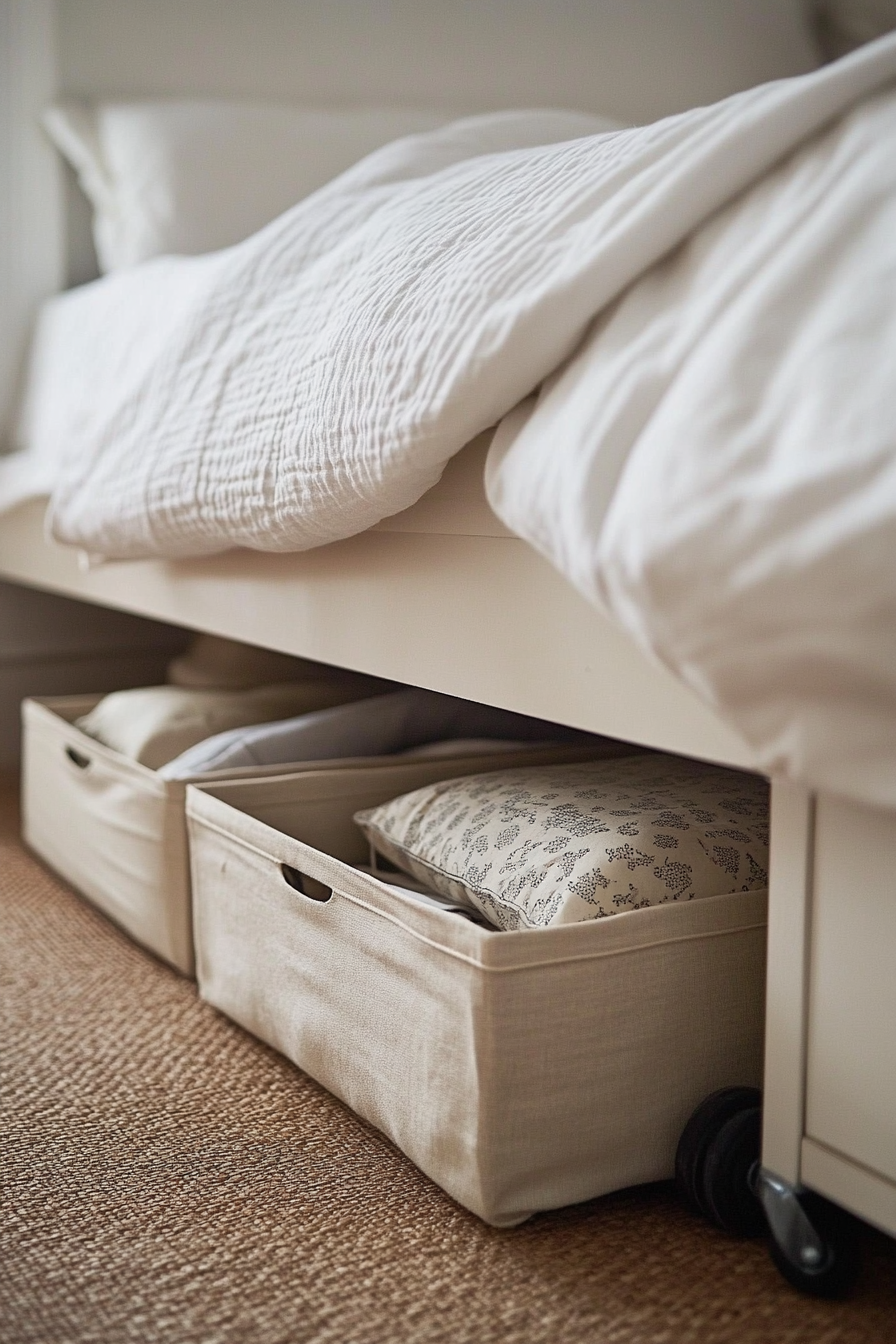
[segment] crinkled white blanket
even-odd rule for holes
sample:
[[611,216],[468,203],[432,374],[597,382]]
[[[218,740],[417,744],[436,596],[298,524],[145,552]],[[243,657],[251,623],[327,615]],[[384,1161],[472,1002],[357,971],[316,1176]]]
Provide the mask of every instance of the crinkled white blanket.
[[733,201],[606,309],[573,359],[504,420],[492,444],[487,469],[488,496],[502,520],[537,546],[593,602],[613,615],[650,652],[685,680],[752,743],[759,767],[876,804],[896,807],[896,92],[889,90],[864,101]]
[[507,196],[539,176],[542,191],[563,191],[568,211],[575,209],[575,160],[613,122],[569,111],[495,114],[396,142],[375,153],[239,245],[207,256],[159,258],[54,299],[44,310],[35,345],[24,437],[54,480],[51,527],[57,538],[110,558],[198,555],[241,545],[271,551],[305,549],[352,535],[409,506],[437,481],[447,459],[524,395],[575,343],[559,328],[528,355],[528,372],[514,368],[517,293],[535,280],[549,203],[530,192],[534,213],[522,226],[532,240],[531,255],[521,254],[518,230],[508,234]]
[[410,504],[436,481],[447,459],[524,397],[578,345],[595,314],[718,208],[821,126],[896,73],[896,49],[886,42],[810,76],[774,83],[645,127],[593,135],[593,119],[527,113],[488,118],[401,141],[374,154],[249,239],[231,249],[199,258],[162,258],[95,283],[88,314],[81,294],[57,300],[59,310],[71,303],[77,354],[61,320],[38,359],[55,365],[52,431],[61,437],[62,474],[53,495],[54,536],[108,557],[197,555],[241,545],[267,550],[304,549],[354,534]]
[[896,588],[894,563],[894,38],[884,39],[819,72],[756,89],[646,127],[593,135],[535,117],[474,121],[380,151],[243,244],[205,258],[171,258],[96,283],[89,322],[74,316],[74,299],[58,299],[47,317],[36,365],[49,375],[71,357],[62,354],[66,303],[85,334],[51,413],[38,410],[31,424],[33,452],[61,465],[51,526],[59,539],[111,557],[202,554],[237,545],[302,550],[363,529],[410,504],[436,481],[446,460],[557,370],[537,400],[510,415],[491,452],[490,490],[495,509],[754,741],[760,762],[812,782],[896,806]]

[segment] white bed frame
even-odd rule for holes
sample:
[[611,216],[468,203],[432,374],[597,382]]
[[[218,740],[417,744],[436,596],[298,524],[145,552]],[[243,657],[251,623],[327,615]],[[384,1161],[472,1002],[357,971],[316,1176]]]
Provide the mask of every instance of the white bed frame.
[[[654,30],[635,28],[626,0],[510,0],[447,8],[440,0],[359,0],[355,7],[314,0],[0,0],[1,167],[14,188],[0,221],[5,268],[0,274],[0,395],[9,406],[29,322],[40,297],[93,273],[84,204],[34,127],[38,110],[55,96],[201,94],[283,97],[312,102],[361,100],[445,104],[465,111],[534,103],[577,106],[645,119],[731,90],[735,78],[724,69],[688,67],[686,34],[672,59]],[[482,441],[455,458],[439,486],[412,509],[360,536],[310,553],[278,556],[241,552],[199,561],[80,566],[78,555],[44,540],[41,506],[27,505],[0,521],[0,579],[473,699],[674,752],[750,769],[751,751],[706,705],[589,606],[529,546],[509,535],[487,507],[481,486]],[[774,783],[764,1164],[792,1188],[804,1182],[896,1234],[895,1059],[896,992],[885,974],[859,988],[861,963],[882,935],[869,931],[864,943],[842,927],[835,897],[853,864],[863,864],[878,929],[888,922],[890,819]],[[809,52],[794,35],[799,0],[756,0],[766,23],[754,54],[754,80],[807,68]],[[678,25],[724,22],[724,6],[675,0]],[[829,976],[832,940],[850,940],[851,980]],[[844,1069],[861,1094],[845,1127],[837,1118]],[[859,1074],[854,1037],[867,1014]],[[813,1023],[846,1022],[822,1037]],[[631,74],[636,58],[642,70],[636,93]]]

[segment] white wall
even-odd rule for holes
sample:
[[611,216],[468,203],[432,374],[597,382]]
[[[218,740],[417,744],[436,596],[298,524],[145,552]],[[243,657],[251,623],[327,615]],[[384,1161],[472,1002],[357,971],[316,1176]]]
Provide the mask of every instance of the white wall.
[[[613,113],[633,121],[650,120],[765,80],[805,70],[818,62],[806,14],[810,0],[59,0],[59,89],[70,96],[235,96],[331,103],[375,101],[445,107],[465,112],[525,105],[568,106]],[[66,176],[68,282],[77,284],[96,274],[87,207],[70,174]]]
[[62,230],[59,164],[37,125],[40,111],[53,96],[56,85],[54,11],[53,0],[0,0],[0,449],[5,434],[26,340],[38,302],[59,287],[64,278],[64,243]]
[[807,69],[817,60],[804,18],[806,0],[60,0],[60,79],[64,91],[74,94],[222,94],[357,102],[373,99],[487,109],[522,104],[559,104],[618,113],[622,118],[651,119],[771,78]]
[[[337,103],[375,100],[470,111],[522,105],[563,105],[612,112],[625,119],[648,120],[762,81],[808,69],[817,59],[806,15],[810,0],[0,0],[0,420],[2,425],[35,303],[65,276],[70,284],[95,275],[86,204],[69,176],[61,189],[59,168],[36,126],[39,110],[56,92],[71,96],[222,95]],[[56,205],[63,189],[65,212]]]
[[896,0],[819,0],[816,13],[816,22],[820,46],[826,57],[833,59],[896,28]]

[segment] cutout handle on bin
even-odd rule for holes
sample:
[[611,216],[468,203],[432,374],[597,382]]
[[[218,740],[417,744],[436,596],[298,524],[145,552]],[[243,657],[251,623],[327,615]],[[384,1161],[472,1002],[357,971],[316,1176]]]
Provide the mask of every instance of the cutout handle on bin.
[[74,748],[70,746],[65,746],[65,754],[76,767],[81,770],[86,770],[91,763],[91,758],[79,752]]
[[324,884],[304,874],[297,869],[284,863],[280,865],[282,874],[286,882],[295,890],[312,900],[322,903],[329,901],[332,895],[332,889]]

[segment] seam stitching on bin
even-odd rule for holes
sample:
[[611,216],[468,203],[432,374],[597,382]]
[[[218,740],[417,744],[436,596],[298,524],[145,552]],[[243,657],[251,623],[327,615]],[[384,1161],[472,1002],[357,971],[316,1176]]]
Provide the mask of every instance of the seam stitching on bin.
[[[591,953],[563,955],[553,958],[507,966],[491,965],[438,943],[413,929],[394,916],[349,893],[339,891],[342,897],[403,928],[413,936],[435,948],[490,973],[510,973],[576,962],[591,961],[640,952],[648,949],[766,928],[766,922],[734,926],[730,928],[703,931],[687,935],[658,939],[632,946]],[[541,932],[545,930],[530,929],[525,932]]]
[[[495,966],[440,943],[411,927],[395,916],[350,893],[341,890],[337,893],[345,899],[398,926],[415,938],[453,958],[460,960],[478,969],[492,973],[510,973],[576,962],[591,961],[635,953],[653,948],[753,931],[767,928],[767,920],[721,929],[707,930],[685,935],[658,939],[637,945],[600,952],[568,955],[511,966]],[[239,836],[191,812],[192,817],[208,829],[276,864],[284,862]],[[526,930],[526,932],[541,932],[544,930]]]

